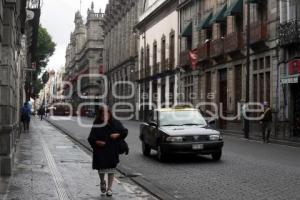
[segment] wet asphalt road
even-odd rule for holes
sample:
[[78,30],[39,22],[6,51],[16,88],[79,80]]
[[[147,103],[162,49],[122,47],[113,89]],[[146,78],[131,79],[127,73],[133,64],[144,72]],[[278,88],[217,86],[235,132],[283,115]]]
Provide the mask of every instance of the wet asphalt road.
[[[180,199],[199,199],[204,200],[208,199],[233,200],[241,199],[250,200],[300,200],[300,148],[290,147],[272,144],[263,144],[259,142],[246,140],[232,137],[225,137],[225,145],[223,151],[222,161],[218,162],[212,161],[210,156],[174,156],[166,163],[162,163],[158,162],[155,156],[156,152],[152,151],[151,157],[144,157],[141,152],[141,144],[138,137],[139,133],[139,122],[129,121],[123,123],[129,130],[129,134],[127,141],[130,147],[130,155],[121,157],[121,165],[126,168],[129,168],[135,172],[140,174],[152,183],[162,188],[175,198]],[[80,126],[75,118],[67,120],[60,118],[52,122],[68,131],[71,135],[85,143],[89,133],[90,128]],[[92,120],[83,118],[82,121],[85,124],[91,124]]]

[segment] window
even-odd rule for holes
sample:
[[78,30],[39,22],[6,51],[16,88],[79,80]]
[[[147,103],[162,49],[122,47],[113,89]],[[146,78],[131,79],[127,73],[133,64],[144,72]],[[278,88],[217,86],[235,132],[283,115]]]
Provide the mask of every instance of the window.
[[153,67],[157,62],[157,43],[156,40],[153,44]]
[[270,56],[267,56],[266,58],[266,62],[265,66],[266,68],[270,68],[271,66],[271,60]]
[[271,89],[270,85],[271,81],[270,80],[270,72],[266,72],[266,84],[265,82],[266,86],[266,101],[270,104],[271,100],[270,93],[271,95],[270,87]]
[[166,65],[165,67],[166,63],[166,43],[165,36],[163,36],[161,42],[161,63],[162,69],[166,68]]
[[150,48],[148,44],[147,46],[146,53],[145,68],[145,72],[146,76],[147,76],[151,75],[149,74],[150,70]]
[[240,102],[241,102],[242,96],[242,65],[237,65],[235,68],[235,80],[234,84],[235,88],[235,102],[236,104]]
[[253,69],[254,71],[257,70],[257,60],[253,60]]
[[140,64],[140,69],[141,79],[143,75],[141,74],[143,74],[144,66],[144,50],[142,47],[141,49]]
[[264,75],[265,74],[261,73],[259,75],[259,88],[258,86],[259,90],[259,102],[262,103],[264,102]]
[[253,101],[256,102],[258,101],[258,99],[257,96],[258,98],[257,90],[258,92],[257,88],[258,84],[257,83],[257,74],[253,75]]
[[174,69],[175,63],[175,35],[173,30],[170,34],[170,48],[169,55],[170,53],[169,57],[170,61],[170,67],[171,65]]
[[192,75],[190,76],[186,76],[184,80],[185,84],[185,101],[191,103],[192,103],[193,97],[193,77]]
[[259,61],[259,69],[264,69],[264,58],[260,58]]

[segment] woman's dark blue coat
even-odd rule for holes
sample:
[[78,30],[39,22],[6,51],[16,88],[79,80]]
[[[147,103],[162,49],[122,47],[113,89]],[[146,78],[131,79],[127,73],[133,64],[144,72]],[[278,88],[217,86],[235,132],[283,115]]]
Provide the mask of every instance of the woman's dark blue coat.
[[[110,123],[103,127],[98,127],[96,122],[95,121],[92,128],[88,139],[88,141],[91,146],[93,150],[93,169],[99,170],[102,169],[106,169],[115,168],[119,162],[119,141],[126,138],[128,133],[128,130],[123,126],[121,122],[115,119],[112,119]],[[109,136],[113,133],[118,133],[122,136],[117,140],[112,140]],[[97,140],[105,141],[106,145],[103,147],[99,147],[95,144]]]

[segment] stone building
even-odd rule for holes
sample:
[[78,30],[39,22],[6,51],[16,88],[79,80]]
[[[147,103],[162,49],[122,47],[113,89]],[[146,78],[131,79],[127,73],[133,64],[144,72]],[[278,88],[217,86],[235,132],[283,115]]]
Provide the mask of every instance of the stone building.
[[[180,66],[187,68],[191,68],[187,58],[189,50],[194,50],[198,51],[198,62],[196,70],[187,73],[185,76],[191,77],[184,81],[184,88],[192,87],[190,83],[194,83],[194,88],[189,89],[199,95],[193,96],[193,103],[205,102],[217,104],[218,110],[217,114],[233,118],[230,120],[223,120],[219,117],[218,124],[219,128],[232,131],[242,132],[242,124],[240,119],[238,119],[238,111],[243,103],[246,99],[246,38],[247,6],[245,1],[241,0],[211,0],[185,1],[181,0],[179,8],[180,12],[181,43],[180,52]],[[250,49],[251,47],[250,58],[251,62],[250,69],[250,89],[249,93],[251,101],[262,103],[268,101],[272,107],[275,115],[276,107],[276,100],[277,65],[278,61],[276,40],[277,38],[277,0],[269,0],[267,1],[251,1],[250,8]],[[257,122],[251,123],[252,130],[252,134],[260,134],[260,130]],[[215,111],[210,105],[201,106],[202,111]],[[192,27],[188,32],[188,26]]]
[[[75,30],[71,34],[69,43],[67,47],[66,54],[65,73],[63,77],[63,80],[70,83],[73,87],[71,91],[70,85],[65,85],[64,90],[64,94],[67,95],[72,91],[71,97],[69,100],[72,104],[74,111],[76,111],[80,103],[87,102],[92,103],[97,100],[100,92],[98,83],[99,79],[98,75],[103,63],[103,50],[104,44],[103,29],[102,29],[104,20],[103,13],[94,11],[94,6],[93,3],[91,7],[87,12],[87,17],[85,25],[79,11],[75,15]],[[86,108],[91,112],[95,111],[92,105]],[[78,81],[81,76],[83,77],[78,85]],[[85,113],[87,112],[83,111],[81,112]]]
[[160,0],[156,1],[152,0],[146,0],[144,1],[140,1],[141,14],[139,15],[138,24],[135,26],[139,33],[139,42],[138,79],[138,100],[140,112],[139,120],[147,119],[149,110],[155,108],[170,107],[177,103],[178,95],[180,92],[178,89],[178,76],[177,72],[178,54],[178,14],[177,10],[178,1],[168,0]]
[[276,101],[278,102],[277,107],[279,111],[278,128],[278,136],[279,136],[285,139],[300,139],[300,83],[299,79],[300,73],[300,50],[299,46],[300,42],[299,38],[300,30],[300,25],[299,21],[300,17],[300,5],[299,1],[293,0],[279,0],[279,8],[280,22],[278,31],[280,50],[280,56],[278,65],[278,69],[280,69],[280,73],[278,77],[278,90],[277,97]]
[[[129,0],[125,1],[119,0],[110,0],[105,11],[105,22],[104,26],[105,34],[105,55],[104,60],[105,74],[107,75],[109,84],[107,103],[113,108],[114,105],[117,109],[129,109],[134,110],[136,102],[135,100],[136,88],[135,83],[136,77],[135,70],[137,63],[137,49],[138,39],[137,35],[134,31],[134,27],[137,22],[138,12],[138,0]],[[133,116],[133,112],[123,114],[130,116]]]
[[20,108],[29,97],[29,96],[25,94],[30,94],[25,86],[25,82],[31,84],[30,73],[26,71],[31,70],[32,64],[35,60],[34,59],[37,37],[37,33],[39,24],[40,10],[40,2],[27,0],[11,1],[1,0],[0,3],[0,98],[0,175],[10,175],[12,171],[16,141],[21,131],[20,122]]

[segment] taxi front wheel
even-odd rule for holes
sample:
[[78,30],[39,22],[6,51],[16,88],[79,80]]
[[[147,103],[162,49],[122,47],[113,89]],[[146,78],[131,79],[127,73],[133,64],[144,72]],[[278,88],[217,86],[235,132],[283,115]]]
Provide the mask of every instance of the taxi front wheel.
[[217,152],[213,153],[212,152],[212,156],[213,160],[218,161],[220,160],[222,155],[222,151]]

